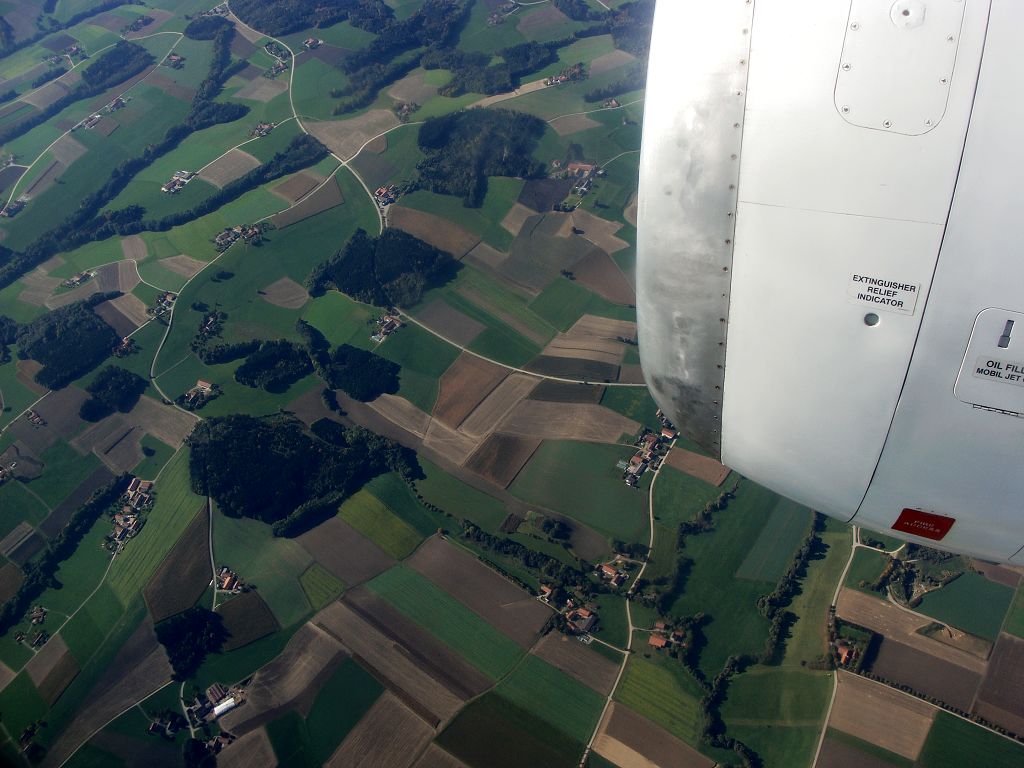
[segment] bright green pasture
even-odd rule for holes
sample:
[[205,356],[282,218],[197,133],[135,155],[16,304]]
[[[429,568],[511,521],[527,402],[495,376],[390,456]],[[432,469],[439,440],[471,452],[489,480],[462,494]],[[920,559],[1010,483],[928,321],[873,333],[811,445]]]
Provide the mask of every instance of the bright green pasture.
[[52,508],[57,506],[95,470],[101,466],[101,462],[91,453],[82,456],[63,441],[58,441],[49,448],[39,454],[39,459],[45,464],[45,474],[29,482],[28,487],[37,494],[42,501]]
[[[623,676],[614,694],[615,700],[662,726],[671,733],[691,745],[699,743],[702,722],[699,702],[703,695],[701,689],[685,669],[675,660],[660,658],[656,661],[650,661],[636,655],[630,658]],[[646,634],[640,634],[638,638],[646,654]]]
[[467,485],[420,456],[419,462],[426,477],[416,482],[417,489],[424,499],[457,518],[468,519],[486,531],[496,534],[507,515],[504,505],[495,498]]
[[405,482],[394,473],[388,473],[378,476],[365,486],[365,490],[381,502],[392,512],[422,536],[427,536],[436,532],[438,528],[450,525],[450,521],[444,516],[426,509],[415,497]]
[[1012,588],[996,583],[973,571],[968,571],[940,589],[927,593],[915,610],[919,612],[949,623],[958,628],[991,641],[995,641],[1014,595]]
[[614,304],[601,297],[574,281],[559,277],[550,283],[538,297],[530,303],[530,309],[560,330],[567,331],[583,314],[588,314],[620,320],[635,321],[637,312],[633,308]]
[[422,536],[366,490],[362,490],[342,503],[338,515],[357,530],[370,539],[386,552],[396,559],[404,559],[422,542]]
[[309,602],[314,610],[320,610],[343,591],[343,586],[341,582],[318,563],[314,562],[300,575],[299,580]]
[[948,713],[939,711],[917,762],[921,768],[959,768],[970,765],[983,765],[987,768],[1010,768],[1024,764],[1024,746],[1011,740],[993,733]]
[[408,324],[374,349],[377,354],[400,365],[398,396],[403,396],[426,413],[431,413],[438,394],[438,380],[459,355],[460,350],[415,324]]

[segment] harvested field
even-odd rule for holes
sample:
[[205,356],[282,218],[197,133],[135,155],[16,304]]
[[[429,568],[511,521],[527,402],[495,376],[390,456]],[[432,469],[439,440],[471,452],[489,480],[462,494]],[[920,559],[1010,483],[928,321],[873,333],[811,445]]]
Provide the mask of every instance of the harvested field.
[[[905,611],[885,601],[852,589],[844,588],[840,592],[837,604],[837,616],[883,635],[888,639],[913,647],[928,662],[928,655],[970,671],[979,678],[986,673],[985,662],[974,655],[918,633],[917,629],[931,622]],[[962,708],[968,709],[969,705]]]
[[636,193],[635,192],[626,206],[623,212],[623,216],[628,223],[635,227],[637,226],[637,214],[638,202]]
[[47,298],[45,304],[48,308],[53,309],[71,304],[78,301],[87,299],[95,293],[100,292],[121,291],[127,293],[134,289],[140,282],[140,278],[135,263],[128,261],[120,261],[115,263],[102,266],[95,270],[93,278],[76,288]]
[[479,334],[485,330],[486,326],[453,308],[442,299],[436,299],[417,314],[418,320],[458,345],[465,346],[470,344]]
[[176,450],[190,433],[198,420],[195,416],[161,404],[151,398],[143,396],[127,415],[128,421]]
[[325,765],[331,768],[406,768],[412,764],[434,735],[434,730],[392,694],[386,692],[374,704],[344,740]]
[[270,188],[269,190],[290,203],[295,203],[313,191],[317,185],[324,181],[323,176],[306,171],[302,171]]
[[348,49],[325,43],[319,47],[309,52],[311,58],[318,59],[332,67],[340,67],[341,63],[353,52]]
[[134,467],[144,458],[140,441],[145,433],[139,428],[125,424],[121,432],[110,434],[104,443],[93,448],[94,453],[115,475],[130,471]]
[[389,568],[395,561],[368,539],[364,537],[339,517],[333,517],[298,537],[299,543],[323,566],[347,586],[352,586],[367,580]]
[[71,654],[63,638],[59,634],[49,640],[27,663],[25,669],[47,703],[52,704],[59,696],[79,671],[78,666]]
[[462,466],[478,446],[478,440],[451,428],[439,421],[431,420],[423,439],[424,446],[436,452],[455,464]]
[[647,385],[644,377],[641,365],[620,365],[618,381],[622,383],[639,384]]
[[23,302],[36,306],[43,306],[47,298],[51,296],[55,288],[63,282],[58,278],[51,278],[40,267],[26,274],[20,281],[24,288],[17,298]]
[[26,170],[24,167],[16,166],[8,166],[0,171],[0,192],[5,192],[9,189],[19,180]]
[[143,590],[144,599],[154,622],[159,622],[185,610],[195,604],[210,584],[212,577],[208,546],[209,516],[205,507],[192,521],[166,556]]
[[[249,58],[257,49],[252,40],[249,40],[247,36],[253,36],[249,31],[237,24],[235,25],[240,33],[234,36],[231,45],[231,51],[237,58],[245,60]],[[250,64],[239,74],[243,76],[247,79],[252,79],[261,76],[262,70]],[[253,39],[258,40],[258,35]],[[254,70],[251,74],[250,75],[250,70]]]
[[524,401],[517,406],[501,424],[501,431],[514,435],[539,439],[572,440],[617,444],[623,434],[637,434],[640,424],[604,406],[582,403],[554,403],[542,401]]
[[195,89],[181,84],[159,71],[155,71],[147,80],[148,85],[158,88],[171,97],[187,102],[191,101],[195,95]]
[[[44,110],[51,105],[69,93],[69,89],[60,82],[55,80],[22,97],[20,101],[28,104],[40,110]],[[64,138],[72,139],[69,135]]]
[[51,431],[61,438],[66,439],[77,433],[84,423],[79,416],[79,409],[88,396],[82,389],[72,385],[60,390],[55,391],[39,402],[35,407],[36,412],[40,414],[48,425],[35,431]]
[[617,49],[597,57],[590,63],[589,72],[589,76],[593,77],[637,60],[635,56],[623,50]]
[[464,258],[465,261],[481,266],[492,269],[497,269],[508,257],[507,253],[500,251],[481,241],[473,249],[468,252]]
[[473,437],[480,438],[494,430],[506,415],[530,394],[539,381],[535,378],[524,374],[513,373],[504,378],[462,422],[459,430]]
[[835,738],[829,736],[824,739],[818,759],[815,764],[815,768],[893,768],[891,763],[876,756],[860,750]]
[[9,562],[0,567],[0,603],[5,602],[13,596],[17,592],[24,580],[24,576],[21,570],[14,564]]
[[426,750],[420,758],[415,764],[415,768],[468,768],[468,766],[437,745],[435,742],[428,746]]
[[172,671],[162,646],[158,643],[151,623],[145,620],[118,653],[117,664],[110,665],[87,695],[88,707],[81,708],[77,716],[50,747],[41,765],[45,768],[55,768],[62,765],[80,745],[117,716],[169,682]]
[[253,590],[231,598],[217,608],[217,612],[222,616],[225,628],[230,635],[222,648],[224,652],[235,650],[279,630],[280,626],[269,607],[257,591]]
[[468,283],[457,286],[457,292],[472,303],[507,324],[517,332],[529,340],[542,345],[548,341],[548,337],[542,335],[535,331],[514,314],[503,309],[491,303],[487,296]]
[[479,474],[487,480],[503,488],[507,488],[525,465],[541,443],[540,439],[496,433],[492,433],[465,464],[466,468]]
[[461,259],[480,242],[481,238],[450,221],[439,216],[399,205],[389,207],[388,218],[388,225],[406,232],[450,254],[456,259]]
[[989,580],[1012,588],[1016,588],[1020,585],[1022,578],[1021,574],[1009,568],[999,565],[979,560],[971,560],[971,567],[982,574]]
[[198,177],[204,180],[220,189],[254,169],[261,164],[257,158],[237,148],[229,151],[205,167],[198,173]]
[[532,653],[585,685],[604,695],[608,695],[614,686],[619,670],[619,664],[586,646],[577,639],[558,632],[550,632],[532,649]]
[[309,301],[309,296],[304,287],[288,277],[283,277],[262,289],[262,298],[270,304],[287,309],[299,309]]
[[333,636],[307,622],[290,639],[281,654],[257,671],[248,690],[245,704],[224,716],[220,721],[222,728],[241,736],[275,719],[287,708],[296,705],[307,713],[320,688],[343,658],[345,649]]
[[621,223],[608,221],[593,214],[583,209],[577,208],[571,215],[573,226],[577,229],[582,231],[582,236],[609,254],[629,247],[630,244],[614,235],[622,227]]
[[574,184],[574,179],[568,178],[566,179],[532,179],[527,181],[519,195],[518,202],[536,212],[543,213],[551,211],[554,205],[562,201],[568,194]]
[[433,411],[434,418],[454,428],[458,427],[463,421],[498,385],[507,375],[507,370],[468,353],[462,353],[441,377],[439,381],[439,392]]
[[13,562],[22,567],[46,546],[46,541],[42,536],[35,532],[33,532],[21,541],[10,552],[7,556]]
[[613,303],[623,305],[632,305],[636,303],[635,291],[624,274],[607,253],[599,250],[592,250],[571,268],[577,282],[602,297]]
[[363,147],[363,151],[367,153],[379,155],[385,152],[388,147],[388,139],[387,135],[382,135],[373,139]]
[[[248,64],[233,76],[246,81],[251,81],[262,75],[262,70],[252,64]],[[235,43],[241,41],[245,46],[249,43],[242,38],[237,37],[233,40],[232,47],[232,51],[235,52]],[[239,57],[243,59],[248,57]]]
[[536,641],[538,632],[550,615],[550,611],[527,593],[486,566],[466,552],[437,537],[428,539],[406,562],[436,585],[443,589],[523,647],[528,649]]
[[260,77],[254,79],[240,89],[234,94],[235,98],[255,101],[263,103],[268,102],[288,89],[288,81],[286,77],[272,79],[265,77]]
[[283,228],[298,222],[343,203],[344,199],[336,181],[332,181],[325,184],[297,204],[285,210],[274,215],[271,220],[276,227]]
[[390,109],[372,109],[354,118],[342,121],[310,122],[305,125],[310,133],[322,142],[334,153],[344,160],[348,160],[356,154],[364,144],[378,135],[399,124],[399,120]]
[[[154,21],[137,31],[129,32],[124,36],[129,40],[149,35],[158,30],[170,19],[175,15],[165,10],[151,8],[147,8],[146,15],[151,17]],[[120,23],[124,24],[124,18],[111,14],[120,19]],[[121,27],[111,30],[118,32]]]
[[392,641],[366,621],[349,606],[337,601],[330,604],[311,620],[347,647],[355,659],[420,716],[435,726],[448,720],[460,707],[465,700],[453,693],[436,679],[409,655],[405,647]]
[[838,687],[829,723],[832,727],[912,760],[916,760],[921,751],[935,716],[935,708],[920,700],[884,685],[839,669]]
[[0,453],[0,464],[8,466],[16,461],[18,465],[14,472],[14,477],[20,480],[29,481],[36,478],[41,474],[44,466],[30,450],[21,441],[16,441],[13,445],[9,446],[4,452]]
[[326,407],[321,396],[321,389],[313,388],[308,390],[285,406],[285,410],[293,413],[308,426],[320,419],[325,418],[340,422],[340,418]]
[[593,315],[585,314],[576,321],[568,331],[560,335],[567,339],[583,342],[592,342],[596,343],[613,341],[621,345],[619,338],[635,339],[637,331],[636,323],[632,321],[610,319]]
[[93,130],[105,137],[109,136],[120,127],[120,124],[115,120],[109,117],[103,117],[93,126]]
[[133,294],[126,293],[121,296],[99,305],[93,310],[122,336],[126,336],[148,321],[147,306],[143,301]]
[[0,661],[0,691],[3,691],[12,680],[16,677],[16,673],[5,664]]
[[966,711],[970,710],[981,681],[981,675],[964,668],[922,652],[918,648],[885,637],[881,642],[868,667],[875,675],[906,686]]
[[1024,688],[1024,640],[1002,633],[999,637],[989,663],[987,672],[978,695],[975,711],[987,719],[1018,734],[1024,733],[1024,700],[1021,696],[1021,692]]
[[173,273],[189,279],[199,272],[206,266],[206,262],[201,261],[185,255],[176,255],[178,256],[168,257],[158,260],[158,264]]
[[721,485],[728,476],[731,470],[712,458],[703,456],[681,448],[677,447],[671,450],[666,459],[666,464],[679,470],[693,477],[700,479],[717,487]]
[[715,763],[656,724],[618,703],[611,703],[600,726],[594,744],[594,751],[622,768],[711,768]]
[[519,202],[516,202],[509,211],[501,222],[501,226],[514,236],[518,235],[524,224],[536,212]]
[[421,438],[425,437],[430,421],[430,416],[422,411],[409,401],[396,395],[383,394],[368,404],[370,408],[405,430]]
[[9,557],[11,552],[24,542],[34,531],[33,525],[23,520],[14,527],[11,531],[0,540],[0,553],[5,557]]
[[[59,534],[78,507],[85,503],[94,491],[113,480],[115,476],[105,465],[96,469],[65,498],[40,525],[39,529],[51,539]],[[11,559],[17,560],[16,555],[12,554]]]
[[618,380],[619,366],[614,364],[585,359],[540,355],[524,366],[528,370],[542,375],[581,380],[585,382],[610,382]]
[[557,118],[550,122],[551,126],[559,136],[564,136],[601,126],[602,124],[585,114],[575,114]]
[[65,32],[48,38],[40,43],[40,47],[44,48],[54,53],[61,51],[78,42],[75,38]]
[[429,99],[437,94],[438,88],[425,82],[425,71],[415,71],[395,83],[387,92],[390,97],[400,102],[406,102],[418,104],[425,104]]
[[599,404],[603,395],[606,387],[595,385],[590,385],[562,382],[550,380],[542,380],[531,393],[528,399],[552,402]]
[[544,356],[577,359],[598,362],[618,367],[623,358],[625,351],[625,345],[617,340],[596,338],[573,335],[571,331],[565,334],[558,334],[545,348],[542,353]]
[[358,587],[345,594],[342,601],[363,619],[392,642],[403,646],[406,654],[424,670],[459,698],[468,699],[482,693],[492,686],[492,681],[485,675],[470,664],[461,656],[376,594],[365,587]]
[[65,168],[55,158],[46,167],[42,174],[35,179],[35,181],[22,193],[26,198],[31,199],[40,195],[52,186]]
[[82,156],[87,152],[87,148],[79,142],[70,134],[66,134],[51,146],[49,150],[58,161],[66,167]]
[[217,762],[218,768],[274,768],[278,767],[278,761],[266,732],[265,728],[258,728],[247,733],[217,755]]
[[565,24],[570,22],[568,17],[552,5],[550,5],[523,18],[517,24],[516,29],[530,40],[530,32],[536,30],[540,30],[551,25]]

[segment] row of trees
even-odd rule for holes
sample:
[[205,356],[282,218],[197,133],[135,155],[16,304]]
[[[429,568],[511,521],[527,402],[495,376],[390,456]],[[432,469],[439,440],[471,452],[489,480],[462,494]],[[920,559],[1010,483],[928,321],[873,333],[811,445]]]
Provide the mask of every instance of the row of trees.
[[356,18],[364,8],[367,14],[381,7],[391,11],[379,0],[232,0],[231,10],[249,26],[271,35],[285,35],[312,27],[326,27],[351,17],[354,27]]

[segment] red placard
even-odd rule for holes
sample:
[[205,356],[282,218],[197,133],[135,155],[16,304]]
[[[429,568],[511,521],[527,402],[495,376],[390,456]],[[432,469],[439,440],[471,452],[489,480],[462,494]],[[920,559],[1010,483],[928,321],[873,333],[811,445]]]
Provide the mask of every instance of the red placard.
[[904,508],[896,522],[892,525],[891,529],[938,541],[944,538],[955,522],[954,518],[914,509]]

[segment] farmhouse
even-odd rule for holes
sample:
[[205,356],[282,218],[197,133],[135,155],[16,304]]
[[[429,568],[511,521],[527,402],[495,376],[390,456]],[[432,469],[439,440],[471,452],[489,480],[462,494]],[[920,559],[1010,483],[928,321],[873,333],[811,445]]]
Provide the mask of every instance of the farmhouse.
[[237,594],[243,591],[244,583],[240,577],[227,566],[222,566],[217,577],[217,590],[222,591],[229,592]]
[[371,339],[377,343],[382,343],[386,338],[399,329],[402,325],[401,319],[397,315],[389,314],[385,314],[376,319],[376,332],[371,335]]
[[152,500],[152,493],[153,481],[142,481],[138,477],[134,477],[129,484],[128,488],[124,495],[127,506],[126,508],[135,511],[139,511],[149,506]]
[[124,108],[127,106],[127,101],[124,97],[118,96],[104,108],[109,112],[114,112]]
[[610,582],[612,586],[617,587],[624,583],[627,577],[627,573],[611,564],[606,563],[598,566],[595,571],[602,579]]
[[97,114],[93,114],[83,121],[81,124],[84,128],[89,129],[93,128],[101,119],[101,115]]
[[93,278],[95,273],[87,271],[85,271],[72,276],[74,277],[69,278],[62,283],[62,286],[68,288],[75,288]]
[[664,648],[668,644],[668,640],[663,635],[652,633],[649,635],[648,644],[649,646],[657,649]]
[[184,65],[185,57],[173,52],[167,58],[168,65],[176,69],[181,69]]
[[393,184],[379,187],[374,193],[374,197],[379,207],[384,207],[393,203],[398,199],[399,193],[397,186]]
[[591,631],[596,623],[598,618],[596,612],[581,607],[571,610],[566,614],[566,618],[571,628],[580,633],[586,633]]
[[542,585],[540,589],[540,599],[545,602],[548,602],[553,592],[552,587],[546,585]]
[[175,194],[183,188],[191,180],[195,177],[195,173],[190,171],[179,170],[174,172],[171,179],[161,186],[161,191],[165,193]]
[[25,207],[26,201],[21,197],[5,206],[0,212],[0,216],[7,218],[13,217]]
[[26,414],[26,419],[33,427],[41,427],[46,426],[47,423],[44,418],[33,409],[29,409]]
[[308,50],[313,50],[320,47],[322,45],[323,41],[317,38],[309,37],[304,40],[303,43],[304,47]]
[[259,137],[264,137],[270,133],[274,128],[276,124],[271,122],[259,122],[255,128],[250,131],[250,136]]

